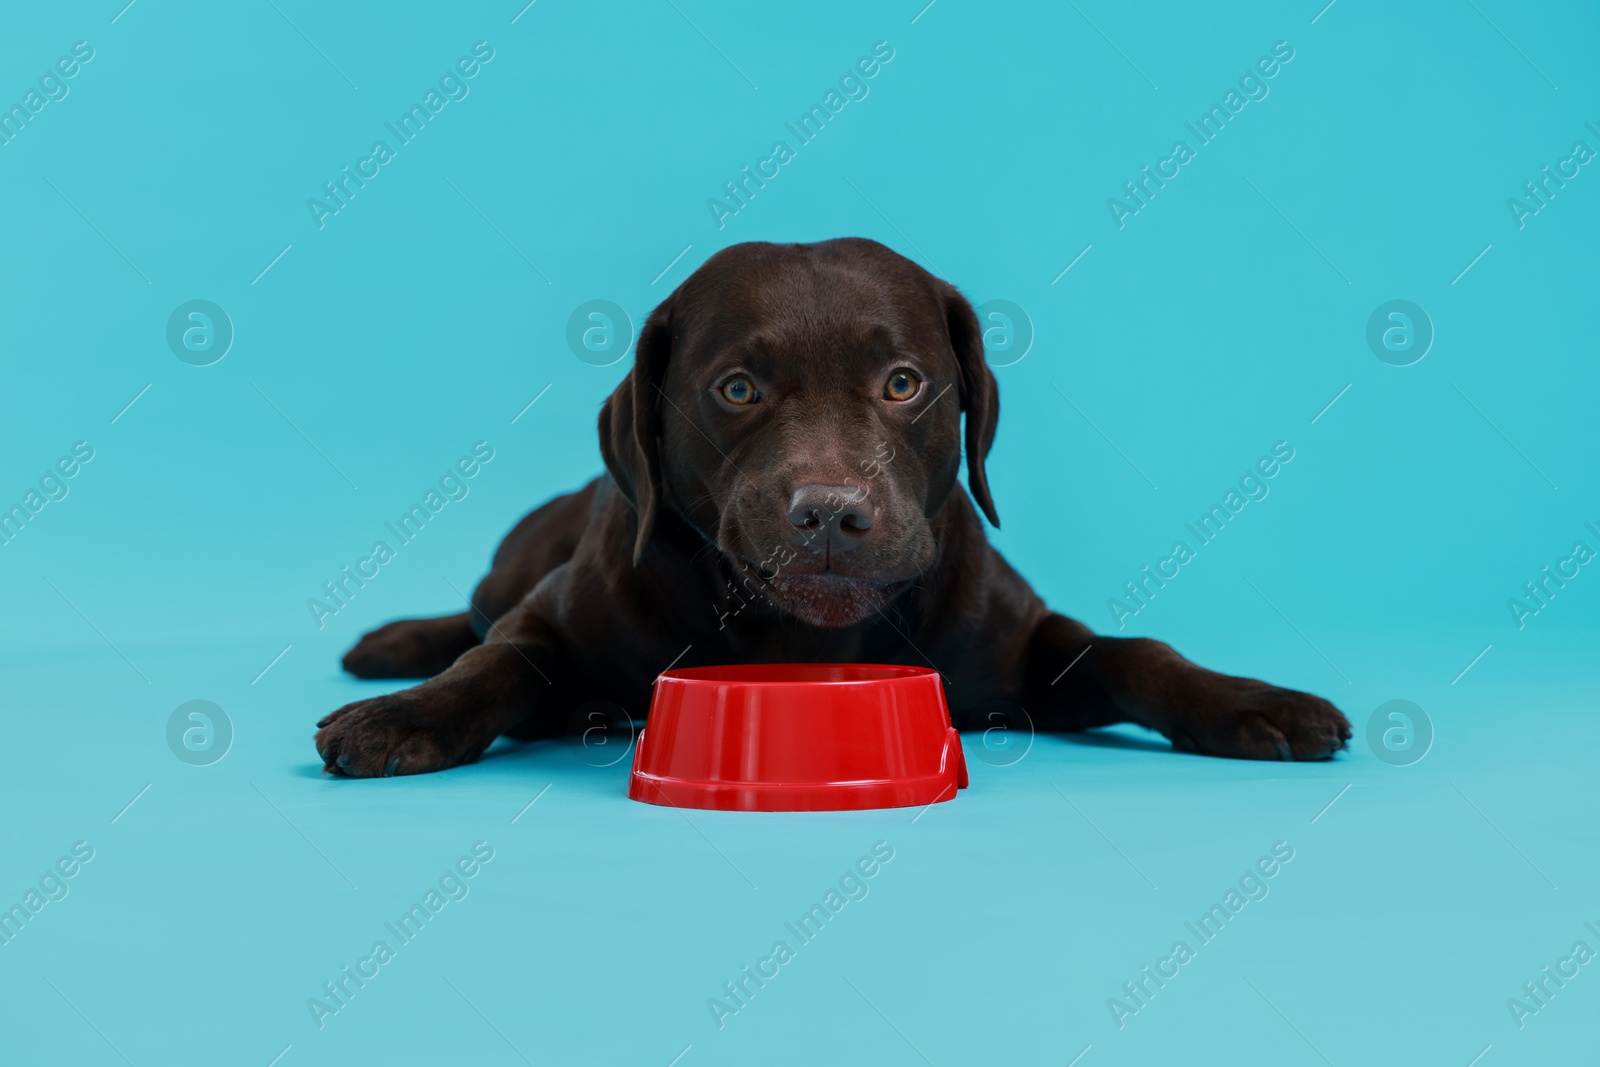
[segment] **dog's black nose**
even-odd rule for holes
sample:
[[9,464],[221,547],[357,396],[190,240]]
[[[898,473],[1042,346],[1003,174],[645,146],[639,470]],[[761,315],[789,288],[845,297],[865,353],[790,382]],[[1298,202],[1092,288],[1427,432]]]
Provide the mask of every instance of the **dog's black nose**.
[[854,543],[855,537],[867,532],[873,524],[872,509],[868,500],[869,491],[867,486],[812,484],[802,485],[791,496],[787,518],[803,537],[823,535],[843,546]]

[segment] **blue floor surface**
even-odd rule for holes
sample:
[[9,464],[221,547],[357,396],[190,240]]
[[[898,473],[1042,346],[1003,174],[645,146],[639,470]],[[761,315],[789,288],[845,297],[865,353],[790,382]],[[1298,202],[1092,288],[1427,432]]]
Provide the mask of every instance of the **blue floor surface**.
[[[204,642],[181,651],[131,643],[123,649],[152,684],[130,701],[131,668],[107,646],[10,665],[18,716],[6,752],[8,902],[83,841],[93,853],[0,953],[8,1061],[158,1064],[394,1062],[728,1064],[752,1063],[1153,1063],[1463,1063],[1579,1063],[1600,1037],[1600,981],[1571,958],[1574,944],[1600,945],[1600,852],[1591,754],[1600,742],[1590,697],[1555,677],[1533,686],[1517,675],[1541,664],[1481,661],[1451,690],[1425,758],[1406,767],[1382,761],[1362,743],[1328,764],[1235,763],[1172,753],[1162,740],[1130,728],[1070,737],[966,737],[972,787],[932,808],[820,814],[744,814],[670,810],[626,800],[622,754],[565,742],[497,745],[480,764],[433,776],[357,782],[323,776],[309,743],[311,713],[380,688],[339,678],[328,661],[291,652],[254,684],[261,649]],[[236,728],[232,751],[212,766],[186,766],[168,753],[159,726],[191,690],[216,695]],[[1522,989],[1531,980],[1554,992],[1539,1003]],[[1560,987],[1540,968],[1576,970]],[[848,879],[863,856],[874,875]]]

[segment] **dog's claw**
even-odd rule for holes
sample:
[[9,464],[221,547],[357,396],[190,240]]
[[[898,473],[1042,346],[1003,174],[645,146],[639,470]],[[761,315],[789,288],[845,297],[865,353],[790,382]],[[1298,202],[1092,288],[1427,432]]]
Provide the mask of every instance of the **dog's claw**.
[[384,766],[383,773],[383,777],[393,777],[400,765],[400,756],[391,756]]

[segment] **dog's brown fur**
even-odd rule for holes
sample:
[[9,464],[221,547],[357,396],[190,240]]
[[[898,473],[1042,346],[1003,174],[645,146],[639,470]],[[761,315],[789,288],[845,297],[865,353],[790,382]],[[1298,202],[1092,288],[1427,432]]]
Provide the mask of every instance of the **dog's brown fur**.
[[[998,419],[998,397],[972,307],[953,287],[873,241],[844,239],[813,244],[742,244],[715,254],[652,313],[640,334],[634,367],[604,405],[598,426],[607,475],[530,513],[508,535],[464,614],[396,622],[367,634],[344,658],[346,668],[362,678],[428,677],[417,687],[347,705],[320,721],[315,743],[328,771],[353,776],[423,773],[474,761],[497,736],[557,737],[573,707],[603,699],[643,718],[655,676],[669,665],[824,661],[930,664],[942,673],[956,724],[979,725],[988,710],[1013,705],[1041,731],[1076,731],[1129,720],[1159,731],[1182,750],[1252,759],[1324,759],[1345,745],[1351,727],[1335,706],[1315,696],[1200,668],[1157,640],[1102,637],[1048,608],[987,541],[980,515],[999,525],[984,468]],[[899,369],[914,372],[922,386],[909,400],[886,396],[885,381]],[[735,374],[753,383],[756,402],[732,404],[720,389]],[[964,441],[970,495],[957,484]]]

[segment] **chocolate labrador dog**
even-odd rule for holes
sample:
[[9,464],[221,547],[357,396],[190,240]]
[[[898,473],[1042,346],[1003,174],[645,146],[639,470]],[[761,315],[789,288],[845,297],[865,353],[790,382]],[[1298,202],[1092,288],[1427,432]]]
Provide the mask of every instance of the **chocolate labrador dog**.
[[[466,613],[390,623],[364,636],[344,658],[345,669],[363,678],[427,677],[414,688],[349,704],[322,719],[314,742],[328,772],[360,777],[423,773],[474,761],[500,734],[527,739],[562,735],[572,709],[600,699],[643,718],[656,675],[668,666],[752,662],[859,662],[932,666],[942,673],[956,726],[981,726],[996,707],[1018,708],[1038,731],[1078,731],[1129,720],[1159,732],[1184,751],[1239,758],[1304,761],[1327,758],[1352,736],[1346,717],[1321,697],[1202,669],[1155,639],[1102,637],[1048,607],[987,541],[982,520],[999,526],[984,469],[1000,411],[975,312],[957,289],[873,240],[841,239],[812,244],[743,243],[715,254],[651,313],[639,336],[634,366],[599,412],[599,438],[607,475],[526,515],[501,544]],[[970,495],[957,482],[964,446]]]

